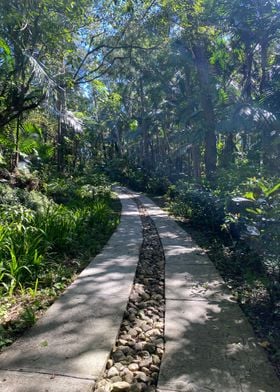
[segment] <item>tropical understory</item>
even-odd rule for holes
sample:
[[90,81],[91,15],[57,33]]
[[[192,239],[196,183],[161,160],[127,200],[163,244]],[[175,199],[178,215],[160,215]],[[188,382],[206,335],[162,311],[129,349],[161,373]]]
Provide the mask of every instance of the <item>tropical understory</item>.
[[29,192],[18,188],[13,188],[6,184],[1,186],[1,237],[0,246],[1,260],[0,281],[1,287],[0,310],[0,349],[10,344],[28,328],[32,326],[50,305],[67,287],[87,265],[90,259],[100,251],[111,235],[119,222],[120,208],[120,203],[111,193],[107,183],[101,178],[96,176],[67,180],[58,179],[48,184],[48,189],[43,193],[34,190]]

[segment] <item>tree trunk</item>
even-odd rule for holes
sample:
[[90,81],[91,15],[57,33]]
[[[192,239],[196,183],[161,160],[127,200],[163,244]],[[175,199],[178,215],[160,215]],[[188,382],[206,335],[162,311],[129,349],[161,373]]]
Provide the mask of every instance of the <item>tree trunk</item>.
[[221,162],[221,166],[224,168],[228,168],[233,162],[234,164],[234,152],[236,149],[234,141],[234,137],[233,133],[230,132],[226,137],[225,144],[222,153]]
[[206,50],[204,44],[193,44],[193,50],[196,68],[200,86],[200,97],[201,105],[203,112],[203,119],[205,130],[205,167],[206,177],[209,179],[213,178],[216,170],[217,154],[216,142],[215,127],[215,118],[214,111],[213,102],[211,94],[211,88],[209,71],[209,67],[205,52]]
[[141,151],[142,159],[142,167],[148,170],[150,169],[149,148],[149,132],[148,134],[149,124],[147,120],[146,121],[145,106],[145,100],[144,91],[143,80],[141,76],[139,82],[140,98],[141,106],[140,111],[141,111],[140,115],[141,117],[140,125],[142,130],[142,153]]
[[253,49],[249,46],[251,45],[247,45],[245,50],[246,56],[246,60],[244,66],[244,77],[243,81],[244,85],[242,94],[246,99],[250,100],[252,95],[252,75],[253,55]]
[[15,152],[13,168],[14,169],[18,168],[19,162],[19,155],[20,157],[19,148],[19,140],[20,122],[20,117],[18,117],[17,120],[16,127],[15,148]]
[[65,112],[66,108],[66,94],[65,89],[59,88],[58,93],[58,98],[57,107],[59,115],[58,121],[57,140],[57,168],[60,173],[64,171],[64,167],[65,143],[64,138],[66,134],[66,127],[62,117]]
[[192,173],[195,180],[195,181],[200,182],[201,178],[201,157],[200,146],[196,144],[193,144],[192,147],[192,161],[193,173]]
[[260,85],[259,89],[261,94],[263,93],[266,87],[267,81],[267,62],[268,44],[268,40],[264,39],[262,43],[261,44],[261,78]]

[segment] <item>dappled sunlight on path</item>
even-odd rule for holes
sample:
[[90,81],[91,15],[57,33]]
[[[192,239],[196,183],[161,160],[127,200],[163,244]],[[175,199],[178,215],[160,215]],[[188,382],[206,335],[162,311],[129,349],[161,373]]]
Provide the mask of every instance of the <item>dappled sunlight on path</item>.
[[[93,385],[105,365],[109,353],[115,341],[132,286],[139,255],[139,250],[142,240],[142,228],[137,207],[127,195],[120,192],[120,196],[123,206],[121,222],[118,228],[102,251],[80,275],[66,291],[49,309],[44,317],[24,336],[0,355],[0,391],[21,391],[20,384],[24,385],[22,391],[41,391],[40,382],[44,384],[47,391],[68,391],[73,380],[69,384],[69,378],[89,381],[89,385]],[[23,374],[31,382],[30,389],[25,384]],[[60,377],[61,386],[57,387],[56,377]],[[60,376],[65,376],[65,386]],[[37,374],[32,379],[31,373]],[[47,373],[53,377],[46,377]],[[17,386],[12,385],[17,381]],[[79,386],[75,390],[80,391]]]

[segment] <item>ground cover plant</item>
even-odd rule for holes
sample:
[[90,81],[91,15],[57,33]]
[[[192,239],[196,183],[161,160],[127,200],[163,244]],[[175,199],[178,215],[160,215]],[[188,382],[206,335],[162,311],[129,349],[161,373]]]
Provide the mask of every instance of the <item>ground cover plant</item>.
[[[55,179],[47,185],[45,194],[38,191],[28,191],[24,189],[12,188],[8,185],[0,185],[0,220],[1,224],[0,249],[0,348],[10,343],[26,328],[33,324],[40,312],[50,304],[67,286],[88,263],[90,258],[97,254],[102,248],[118,224],[120,207],[118,201],[113,198],[107,183],[97,178],[95,183],[91,178],[81,178],[77,179]],[[64,198],[62,203],[62,193]]]

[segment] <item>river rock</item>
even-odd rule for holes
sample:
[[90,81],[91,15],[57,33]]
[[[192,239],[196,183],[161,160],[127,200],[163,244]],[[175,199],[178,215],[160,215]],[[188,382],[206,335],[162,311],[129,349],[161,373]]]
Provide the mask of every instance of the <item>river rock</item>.
[[145,345],[145,342],[137,342],[136,344],[135,342],[134,349],[137,351],[142,351]]
[[159,372],[159,367],[153,364],[150,366],[151,373],[152,372]]
[[116,362],[114,366],[119,372],[122,371],[124,369],[124,365],[122,363],[118,362],[117,363]]
[[116,351],[112,353],[112,357],[115,362],[119,362],[123,360],[125,360],[125,356],[123,352],[122,351],[118,349],[117,351],[116,349]]
[[152,363],[152,358],[150,357],[151,358],[146,358],[140,361],[139,365],[141,368],[145,367],[149,367]]
[[144,332],[146,332],[152,329],[152,326],[147,323],[143,323],[142,322],[141,327]]
[[108,359],[106,366],[107,369],[110,369],[112,367],[114,363],[112,359]]
[[122,361],[123,364],[129,364],[133,362],[134,358],[133,356],[129,355],[127,356],[125,361]]
[[161,361],[158,355],[153,354],[152,357],[153,364],[158,365],[162,362]]
[[111,391],[114,392],[128,392],[130,389],[130,384],[124,381],[118,381],[120,382],[116,382],[112,384],[112,388]]
[[145,374],[149,376],[150,372],[149,368],[145,367],[141,367],[141,371],[145,373]]
[[150,357],[150,353],[146,350],[144,350],[140,352],[139,355],[143,358],[149,358]]
[[139,371],[135,373],[136,377],[136,379],[145,383],[149,382],[152,379],[144,373],[145,372]]
[[114,383],[123,381],[121,376],[115,376],[110,379],[111,383]]
[[152,329],[148,331],[147,331],[146,335],[151,337],[152,336],[161,336],[161,333],[159,329],[157,328],[153,329]]
[[131,348],[125,345],[121,345],[123,346],[119,346],[118,349],[120,350],[125,354],[131,354]]
[[156,349],[156,353],[160,355],[162,355],[164,351],[162,348],[158,347]]
[[119,370],[114,366],[112,366],[108,371],[107,375],[108,375],[109,378],[111,378],[115,376],[118,376],[119,374]]
[[153,344],[159,348],[163,349],[164,347],[164,340],[161,338],[159,338],[155,340],[154,339]]
[[131,328],[129,331],[129,333],[131,336],[133,338],[137,336],[139,331],[138,332],[135,328]]
[[140,383],[135,383],[130,386],[130,390],[128,391],[133,392],[140,392],[142,389],[142,387]]
[[128,369],[133,372],[139,370],[139,365],[136,363],[132,363],[128,365]]
[[155,353],[155,351],[156,349],[154,344],[146,343],[143,348],[151,354]]
[[128,382],[129,384],[133,384],[132,383],[134,379],[134,377],[133,372],[126,368],[123,372],[123,377],[124,381]]

